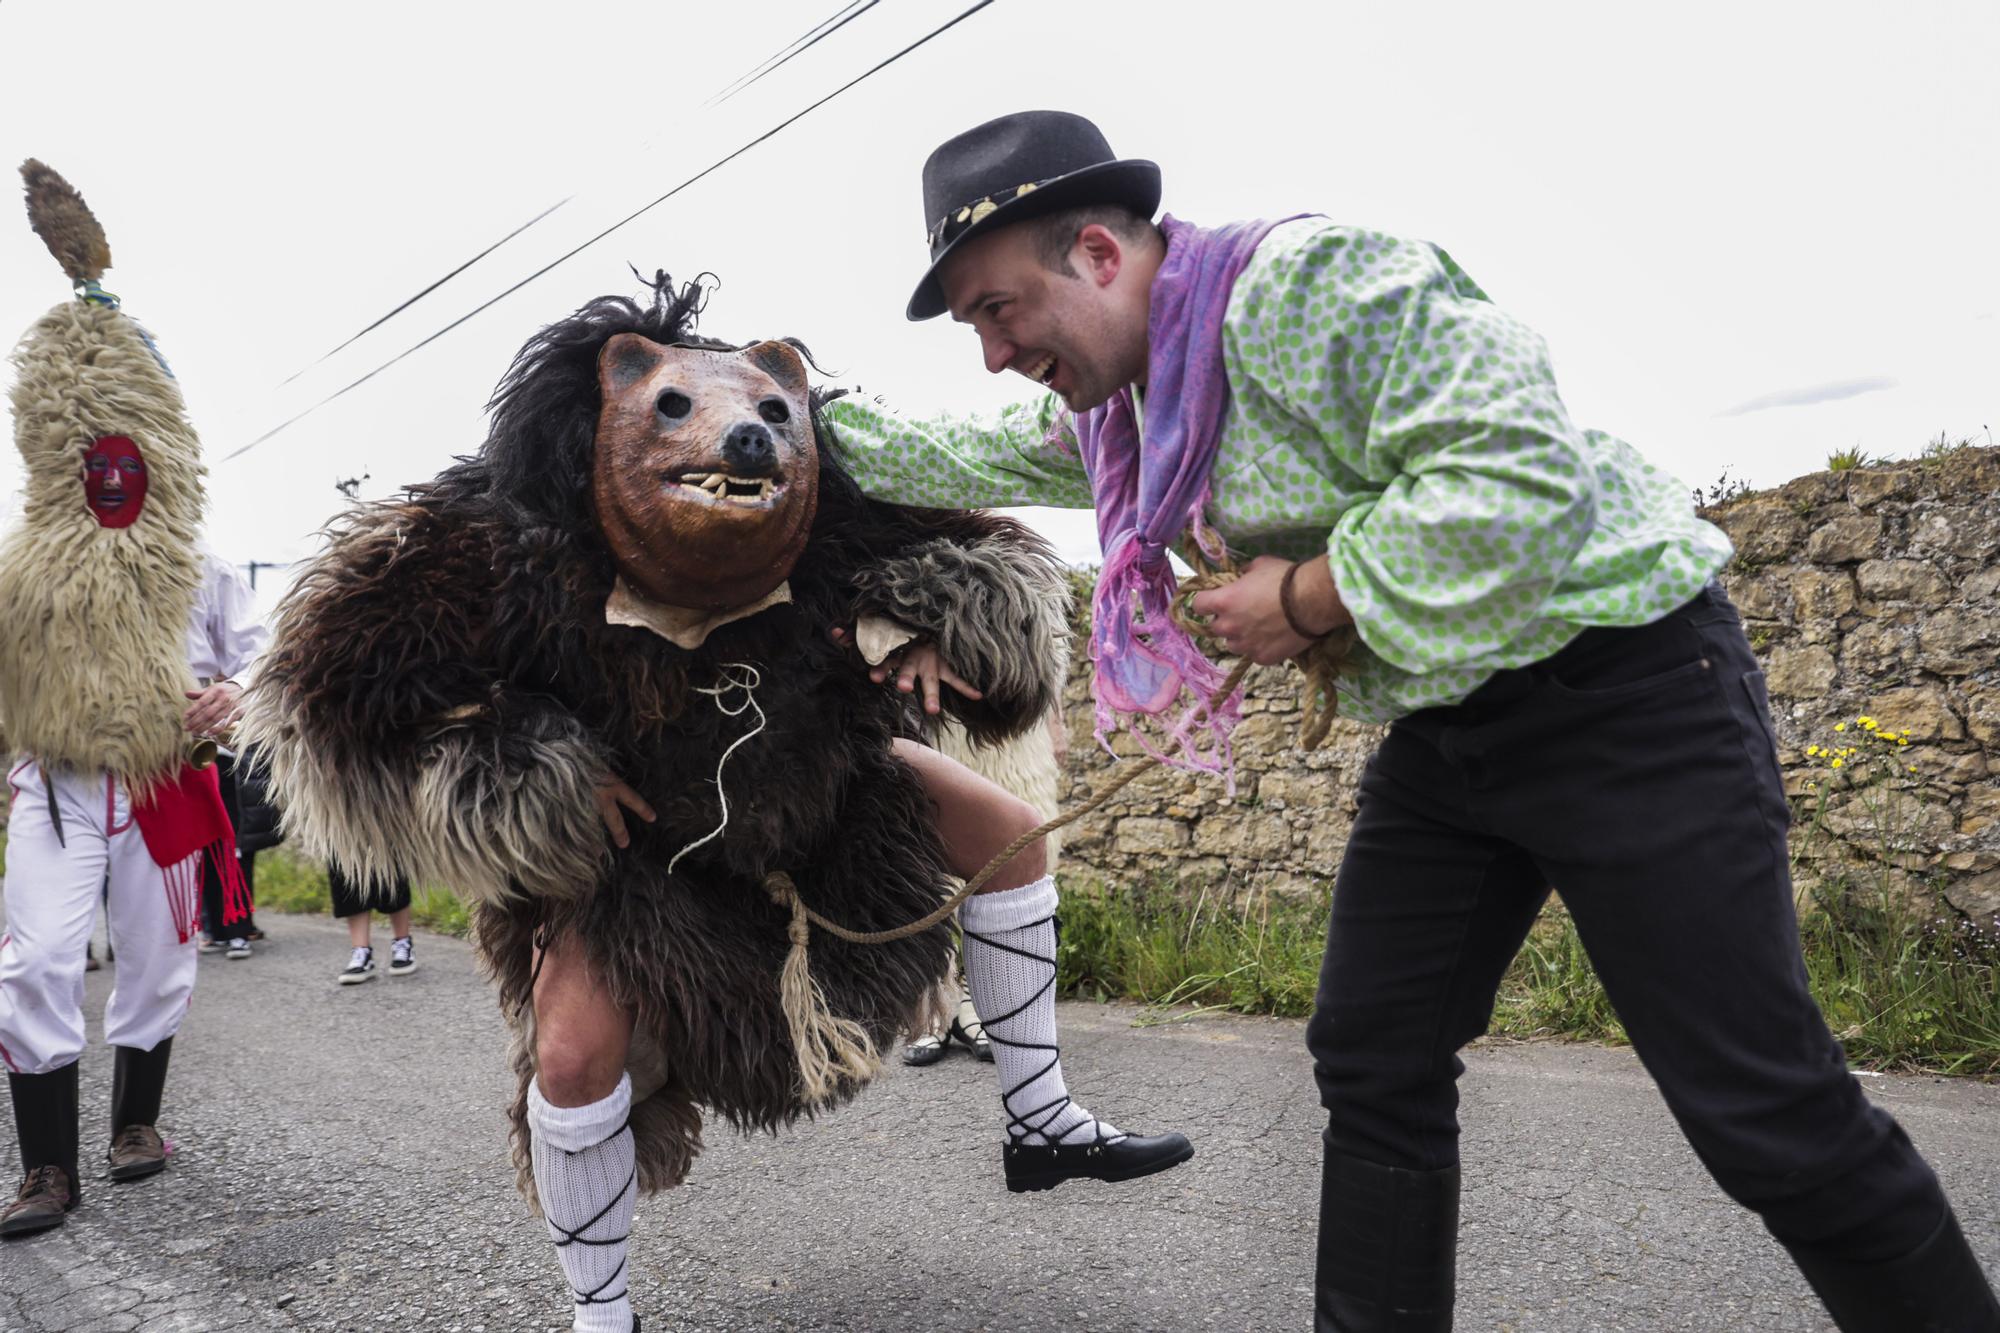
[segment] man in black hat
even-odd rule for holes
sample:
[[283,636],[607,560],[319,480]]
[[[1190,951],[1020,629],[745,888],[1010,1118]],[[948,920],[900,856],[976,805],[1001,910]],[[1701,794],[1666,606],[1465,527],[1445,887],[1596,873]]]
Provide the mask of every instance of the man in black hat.
[[[1342,860],[1309,1045],[1327,1112],[1315,1313],[1319,1330],[1448,1329],[1452,1316],[1459,1181],[1455,1052],[1486,1029],[1499,981],[1553,886],[1562,895],[1626,1029],[1703,1163],[1731,1196],[1761,1214],[1845,1330],[2000,1329],[2000,1311],[1932,1173],[1891,1117],[1865,1099],[1807,990],[1787,869],[1787,817],[1762,675],[1715,576],[1731,553],[1727,537],[1691,512],[1687,489],[1618,440],[1569,422],[1543,345],[1435,247],[1308,217],[1207,229],[1155,215],[1159,168],[1115,156],[1094,124],[1063,112],[1030,112],[998,118],[947,141],[925,164],[922,189],[931,262],[907,308],[913,321],[946,313],[978,334],[989,371],[1015,370],[1053,392],[986,416],[910,419],[853,396],[825,412],[862,487],[888,501],[943,506],[1048,505],[1096,509],[1105,558],[1092,618],[1099,735],[1142,718],[1141,743],[1186,768],[1225,768],[1234,701],[1201,709],[1221,678],[1170,618],[1172,546],[1253,557],[1235,582],[1193,600],[1229,650],[1268,665],[1334,637],[1347,649],[1337,693],[1347,716],[1391,726],[1361,780],[1360,810]],[[918,643],[875,668],[876,678],[931,696],[954,680],[933,649]]]

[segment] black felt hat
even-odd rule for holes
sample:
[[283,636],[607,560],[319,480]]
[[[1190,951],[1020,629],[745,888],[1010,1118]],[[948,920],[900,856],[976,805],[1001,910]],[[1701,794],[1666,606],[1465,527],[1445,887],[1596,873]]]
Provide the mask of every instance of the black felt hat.
[[1162,195],[1160,169],[1151,160],[1117,159],[1097,126],[1081,116],[1057,111],[1026,111],[994,119],[949,140],[933,152],[923,168],[923,201],[931,261],[905,312],[913,322],[943,314],[948,306],[937,278],[938,267],[957,246],[996,228],[1068,208],[1101,204],[1121,205],[1150,220]]

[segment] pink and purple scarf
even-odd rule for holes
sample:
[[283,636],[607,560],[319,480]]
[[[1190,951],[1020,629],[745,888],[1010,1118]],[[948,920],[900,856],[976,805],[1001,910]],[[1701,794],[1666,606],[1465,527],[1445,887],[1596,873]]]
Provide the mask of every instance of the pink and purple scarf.
[[[1105,563],[1094,594],[1092,641],[1098,741],[1109,749],[1109,733],[1138,715],[1163,717],[1191,690],[1193,696],[1165,728],[1170,750],[1163,754],[1138,728],[1131,728],[1144,750],[1177,768],[1232,773],[1231,732],[1240,718],[1241,690],[1210,709],[1208,701],[1226,676],[1170,617],[1177,585],[1167,551],[1191,526],[1205,554],[1221,554],[1202,518],[1229,393],[1223,360],[1222,327],[1233,284],[1275,222],[1257,220],[1207,230],[1166,215],[1161,222],[1168,250],[1152,285],[1148,322],[1149,352],[1143,435],[1130,387],[1074,419],[1080,452],[1091,486]],[[1212,739],[1204,750],[1195,744],[1203,731]]]

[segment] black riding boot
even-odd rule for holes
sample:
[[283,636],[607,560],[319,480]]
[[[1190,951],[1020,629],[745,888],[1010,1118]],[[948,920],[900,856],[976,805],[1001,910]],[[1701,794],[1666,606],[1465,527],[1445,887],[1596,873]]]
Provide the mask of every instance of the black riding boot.
[[69,1176],[72,1199],[80,1198],[78,1171],[79,1113],[79,1064],[74,1060],[68,1065],[44,1074],[9,1073],[8,1078],[24,1174],[44,1166],[61,1166]]
[[111,1110],[113,1135],[130,1125],[157,1125],[173,1039],[169,1036],[148,1052],[124,1046],[114,1047],[115,1057]]
[[171,1054],[172,1038],[165,1039],[150,1051],[117,1046],[112,1101],[112,1140],[108,1154],[110,1178],[119,1181],[135,1180],[156,1174],[166,1166],[165,1146],[156,1128],[167,1069]]
[[1452,1328],[1460,1174],[1458,1168],[1422,1171],[1386,1167],[1337,1151],[1329,1144],[1325,1155],[1317,1255],[1315,1333],[1445,1333]]
[[1950,1208],[1934,1233],[1907,1256],[1885,1262],[1859,1263],[1836,1260],[1804,1247],[1786,1247],[1842,1333],[2000,1333],[2000,1307]]
[[60,1069],[40,1074],[9,1073],[8,1080],[25,1177],[18,1197],[10,1201],[0,1200],[0,1235],[23,1235],[57,1226],[80,1199],[78,1164],[78,1065],[74,1061]]

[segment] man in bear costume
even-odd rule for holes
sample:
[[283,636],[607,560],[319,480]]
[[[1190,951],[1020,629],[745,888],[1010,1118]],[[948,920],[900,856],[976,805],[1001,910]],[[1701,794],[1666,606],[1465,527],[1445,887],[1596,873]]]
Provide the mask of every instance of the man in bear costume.
[[111,261],[103,233],[77,193],[52,170],[33,160],[23,165],[31,220],[76,286],[77,296],[44,314],[15,351],[14,434],[28,475],[21,517],[0,546],[0,731],[13,757],[5,873],[7,935],[0,942],[0,1041],[25,1174],[17,1198],[0,1212],[0,1235],[19,1235],[59,1225],[78,1202],[78,1061],[84,1048],[83,973],[93,914],[103,891],[117,979],[104,1014],[105,1038],[115,1051],[109,1174],[115,1180],[143,1179],[166,1166],[165,1146],[156,1128],[174,1035],[188,1009],[196,972],[195,928],[204,854],[222,877],[233,918],[244,908],[232,837],[213,769],[189,764],[190,747],[227,728],[238,710],[236,683],[260,644],[257,630],[226,614],[228,568],[198,547],[203,498],[200,448],[173,377],[148,335],[97,282]]
[[[858,624],[862,643],[913,631],[937,648],[967,693],[946,706],[981,741],[1040,726],[1060,687],[1067,652],[1063,579],[1048,549],[1008,520],[868,502],[825,447],[800,348],[782,341],[737,347],[694,334],[705,290],[658,276],[649,305],[602,297],[527,343],[498,389],[485,448],[402,497],[348,515],[282,607],[245,726],[267,755],[289,835],[362,879],[446,882],[476,902],[476,938],[516,1032],[515,1162],[538,1200],[574,1295],[576,1329],[633,1329],[623,1266],[634,1193],[678,1184],[700,1146],[700,1104],[744,1129],[770,1129],[853,1096],[898,1034],[929,1021],[947,971],[946,925],[863,946],[809,926],[806,910],[857,932],[917,922],[1040,815],[1016,800],[1007,819],[968,823],[990,785],[918,743],[925,710],[875,683],[828,630]],[[1042,1189],[1076,1176],[1129,1180],[1192,1155],[1180,1134],[1139,1139],[1097,1120],[1068,1097],[1054,1040],[1052,947],[1023,948],[1021,936],[1047,929],[1054,895],[1039,842],[1027,844],[961,912],[975,999],[1000,1050],[1010,1188]]]

